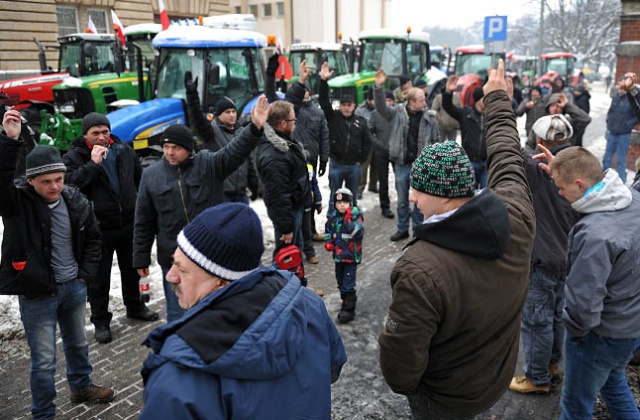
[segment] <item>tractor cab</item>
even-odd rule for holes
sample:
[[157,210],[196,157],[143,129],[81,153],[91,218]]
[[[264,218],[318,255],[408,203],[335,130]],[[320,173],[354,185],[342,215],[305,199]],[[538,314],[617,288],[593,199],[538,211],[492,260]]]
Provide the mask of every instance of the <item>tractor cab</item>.
[[458,77],[458,83],[456,91],[460,94],[462,106],[468,106],[473,105],[473,90],[477,87],[482,87],[488,76],[489,69],[493,68],[497,68],[498,60],[506,58],[504,53],[485,53],[483,45],[472,45],[457,48],[455,53],[456,57],[454,72]]
[[566,52],[555,52],[541,55],[541,71],[542,75],[536,80],[535,84],[542,87],[544,93],[551,92],[553,81],[559,76],[565,80],[566,86],[571,86],[576,87],[580,82],[580,75],[575,68],[576,58],[574,54]]
[[[292,68],[297,70],[303,60],[307,60],[307,65],[312,67],[313,69],[307,80],[311,86],[311,90],[315,95],[318,92],[319,80],[318,74],[323,63],[328,62],[329,66],[334,72],[334,77],[347,74],[348,70],[346,56],[341,44],[333,43],[323,43],[312,42],[308,43],[302,43],[292,44],[289,51],[289,61]],[[295,75],[288,83],[294,83],[299,78]]]

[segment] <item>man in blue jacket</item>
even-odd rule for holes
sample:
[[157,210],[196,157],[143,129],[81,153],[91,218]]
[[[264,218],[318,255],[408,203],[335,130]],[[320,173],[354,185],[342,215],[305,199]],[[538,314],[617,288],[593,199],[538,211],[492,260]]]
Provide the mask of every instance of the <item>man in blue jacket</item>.
[[264,251],[262,227],[257,214],[248,206],[238,203],[224,203],[204,211],[183,229],[178,236],[173,266],[167,275],[181,307],[187,310],[183,317],[153,331],[144,343],[153,350],[146,361],[142,373],[145,384],[143,419],[173,418],[246,419],[331,419],[331,383],[336,381],[346,360],[346,354],[341,339],[320,298],[311,290],[302,286],[296,277],[290,273],[259,265]]

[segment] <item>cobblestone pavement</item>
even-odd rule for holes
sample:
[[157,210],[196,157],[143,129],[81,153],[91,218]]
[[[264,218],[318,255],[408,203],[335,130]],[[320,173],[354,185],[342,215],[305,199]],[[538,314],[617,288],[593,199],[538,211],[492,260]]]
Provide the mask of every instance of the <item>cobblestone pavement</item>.
[[[366,230],[363,262],[358,271],[358,305],[356,318],[351,324],[338,326],[349,357],[340,379],[333,387],[333,419],[410,419],[410,413],[405,398],[392,393],[384,381],[378,366],[378,346],[377,341],[390,299],[389,274],[406,241],[394,243],[387,238],[396,231],[395,221],[382,218],[378,207],[364,208]],[[58,418],[65,419],[122,419],[137,418],[142,408],[143,386],[139,372],[149,350],[139,344],[148,333],[163,322],[147,323],[116,316],[112,322],[114,342],[101,346],[93,340],[92,326],[87,329],[90,346],[90,356],[94,370],[92,377],[97,384],[114,387],[118,394],[112,403],[104,405],[71,404],[65,376],[62,349],[58,345],[58,361],[56,378]],[[28,350],[24,344],[21,351],[13,352],[0,362],[0,419],[20,419],[29,417],[30,394],[29,389],[29,361]],[[556,385],[549,396],[521,395],[509,391],[486,413],[479,415],[476,419],[550,419],[558,417],[560,388]],[[336,287],[333,263],[320,244],[315,245],[321,263],[306,266],[310,288],[323,290],[326,295],[324,299],[330,314],[335,319],[340,305],[340,299]],[[603,149],[604,117],[606,109],[593,111],[594,121],[589,127],[585,136],[585,145],[601,157]],[[151,308],[164,314],[163,301],[152,304]],[[522,372],[523,357],[521,353],[516,373]]]

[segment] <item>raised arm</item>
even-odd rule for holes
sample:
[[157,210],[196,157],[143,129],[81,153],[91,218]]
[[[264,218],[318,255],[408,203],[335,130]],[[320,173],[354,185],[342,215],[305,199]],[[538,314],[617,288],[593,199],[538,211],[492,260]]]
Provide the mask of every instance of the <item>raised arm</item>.
[[333,118],[334,114],[329,98],[329,94],[328,79],[334,73],[329,69],[329,65],[327,61],[322,64],[319,76],[320,74],[319,93],[319,104],[325,115],[325,118],[329,121]]
[[463,118],[463,114],[462,109],[458,107],[453,104],[453,93],[457,87],[458,77],[456,76],[451,76],[447,81],[446,88],[442,95],[442,107],[450,116],[459,121]]
[[215,145],[215,148],[207,147],[211,150],[215,150],[220,147],[216,142],[213,128],[207,119],[201,105],[198,93],[198,78],[193,80],[191,71],[187,71],[185,74],[185,80],[184,80],[187,97],[187,106],[191,121],[190,120],[190,125],[200,137],[207,146],[211,145]]

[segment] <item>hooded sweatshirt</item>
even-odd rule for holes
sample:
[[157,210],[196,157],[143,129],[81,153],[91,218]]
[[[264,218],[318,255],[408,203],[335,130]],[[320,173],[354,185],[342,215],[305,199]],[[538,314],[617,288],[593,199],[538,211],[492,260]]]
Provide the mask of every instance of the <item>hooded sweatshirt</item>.
[[302,286],[292,274],[264,267],[208,295],[185,313],[182,318],[155,329],[143,343],[153,350],[145,362],[142,373],[145,384],[144,398],[145,406],[139,419],[331,419],[331,383],[336,381],[346,360],[346,354],[340,337],[321,299],[310,290]]
[[584,215],[569,234],[568,253],[568,273],[565,286],[565,306],[563,317],[568,333],[574,337],[581,337],[593,330],[598,336],[619,339],[640,337],[640,283],[637,278],[640,271],[640,225],[637,218],[640,213],[640,193],[625,186],[615,171],[608,169],[602,181],[588,190],[582,198],[573,203],[572,207]]

